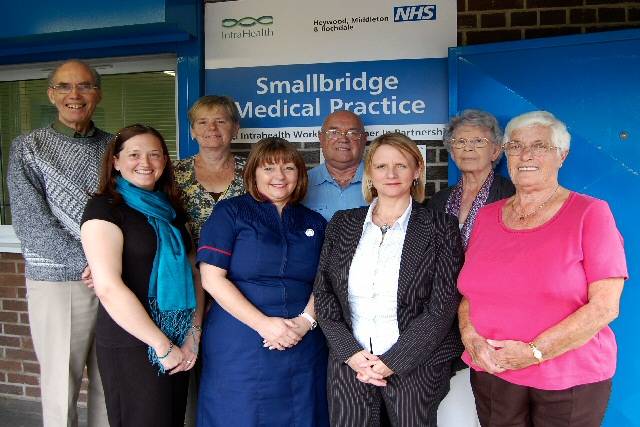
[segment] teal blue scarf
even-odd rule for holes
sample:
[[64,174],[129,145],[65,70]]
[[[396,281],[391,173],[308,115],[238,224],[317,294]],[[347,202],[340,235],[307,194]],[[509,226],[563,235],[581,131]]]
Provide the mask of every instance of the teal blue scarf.
[[[187,254],[181,233],[172,223],[176,216],[175,211],[171,205],[166,194],[160,191],[150,191],[134,186],[119,175],[116,180],[116,189],[122,196],[127,205],[145,215],[157,235],[157,248],[149,283],[148,299],[152,317],[155,323],[172,342],[178,345],[182,344],[191,326],[192,318],[196,305],[195,290],[191,266]],[[159,368],[160,372],[164,373],[164,369],[153,348],[149,347],[148,352],[149,360]]]

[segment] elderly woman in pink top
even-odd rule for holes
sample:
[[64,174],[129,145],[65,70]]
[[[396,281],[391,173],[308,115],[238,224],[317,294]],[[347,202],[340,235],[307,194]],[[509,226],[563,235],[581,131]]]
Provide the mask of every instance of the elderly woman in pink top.
[[480,421],[483,426],[600,426],[605,412],[616,366],[616,344],[614,335],[608,324],[617,317],[623,284],[628,275],[622,239],[606,202],[563,188],[558,182],[558,173],[569,152],[570,136],[564,124],[548,112],[535,111],[513,118],[507,126],[504,138],[510,176],[516,188],[515,196],[485,206],[478,214],[466,254],[466,260],[457,282],[463,297],[459,310],[460,331],[466,350],[462,359],[472,367],[471,380]]

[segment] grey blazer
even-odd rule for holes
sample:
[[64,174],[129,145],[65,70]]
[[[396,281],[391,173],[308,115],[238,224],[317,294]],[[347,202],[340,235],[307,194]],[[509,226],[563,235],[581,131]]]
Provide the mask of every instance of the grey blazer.
[[[385,354],[378,356],[396,374],[403,375],[424,364],[433,365],[459,357],[463,350],[455,320],[460,298],[456,285],[457,276],[462,265],[464,254],[457,224],[453,217],[424,207],[414,201],[402,251],[398,283],[397,314],[400,335],[398,340]],[[316,316],[329,344],[330,356],[340,361],[345,361],[354,354],[363,349],[353,336],[348,298],[348,276],[352,260],[361,236],[368,207],[336,212],[327,228],[314,286]]]

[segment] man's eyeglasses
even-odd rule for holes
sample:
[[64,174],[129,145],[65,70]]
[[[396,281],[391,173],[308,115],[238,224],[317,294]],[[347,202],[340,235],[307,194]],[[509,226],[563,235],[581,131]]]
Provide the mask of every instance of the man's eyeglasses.
[[60,83],[50,86],[50,88],[61,94],[70,94],[75,86],[77,92],[83,94],[89,93],[100,88],[92,83],[80,83],[76,84],[66,83]]
[[464,138],[450,138],[449,143],[454,149],[462,149],[466,147],[469,147],[473,149],[486,147],[490,142],[487,138],[481,137],[483,138],[472,138],[468,139]]
[[509,141],[504,144],[503,147],[504,150],[508,156],[517,156],[521,155],[524,151],[529,150],[532,155],[536,156],[540,156],[552,150],[560,148],[555,146],[547,144],[543,142],[538,142],[527,145],[518,141]]
[[330,129],[321,132],[330,140],[335,140],[341,137],[345,137],[350,140],[356,140],[362,138],[363,132],[359,130],[351,130],[343,131],[336,129]]

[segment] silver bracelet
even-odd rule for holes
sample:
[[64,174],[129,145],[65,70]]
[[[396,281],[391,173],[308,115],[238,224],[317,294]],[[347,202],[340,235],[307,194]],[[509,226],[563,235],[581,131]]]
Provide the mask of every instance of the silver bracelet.
[[156,351],[156,355],[159,360],[160,360],[164,359],[170,354],[174,347],[174,343],[172,342],[170,342],[169,348],[166,353],[162,356],[159,356]]

